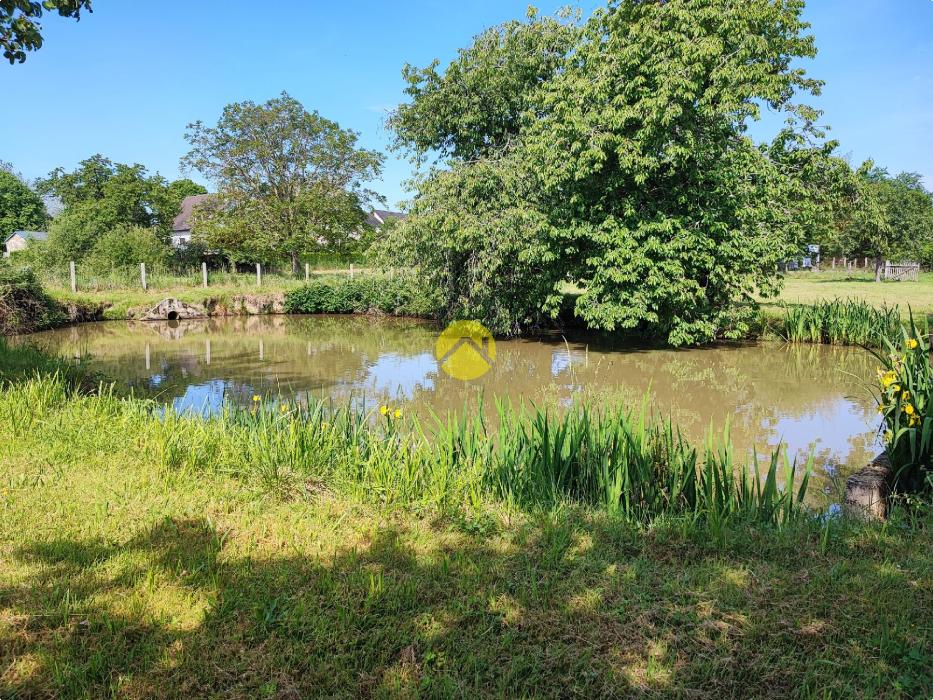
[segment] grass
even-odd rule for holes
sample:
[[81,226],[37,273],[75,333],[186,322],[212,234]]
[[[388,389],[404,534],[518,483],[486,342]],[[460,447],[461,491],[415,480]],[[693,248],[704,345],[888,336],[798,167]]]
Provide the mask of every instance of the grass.
[[[927,697],[933,690],[931,643],[933,612],[933,518],[919,510],[920,523],[895,520],[882,528],[837,519],[728,517],[717,523],[688,507],[652,507],[655,518],[602,507],[587,478],[609,445],[625,443],[631,481],[641,479],[641,504],[651,502],[649,478],[686,472],[665,467],[664,453],[683,458],[666,426],[652,433],[633,415],[627,428],[596,416],[576,424],[512,414],[503,440],[489,441],[475,424],[449,423],[438,427],[442,439],[420,459],[407,458],[405,438],[391,427],[379,432],[354,412],[276,407],[206,420],[188,416],[155,416],[151,405],[103,390],[91,395],[56,377],[34,378],[9,370],[0,405],[0,598],[0,697],[528,697]],[[527,464],[528,474],[491,469],[490,455],[513,455],[496,466]],[[0,365],[24,366],[29,350],[4,350]]]
[[919,282],[887,282],[875,283],[873,273],[860,271],[826,271],[818,272],[795,272],[786,274],[784,288],[778,300],[765,301],[767,307],[782,303],[793,304],[813,304],[820,301],[836,299],[860,300],[879,308],[898,306],[905,316],[909,305],[915,314],[933,315],[933,273],[921,273]]

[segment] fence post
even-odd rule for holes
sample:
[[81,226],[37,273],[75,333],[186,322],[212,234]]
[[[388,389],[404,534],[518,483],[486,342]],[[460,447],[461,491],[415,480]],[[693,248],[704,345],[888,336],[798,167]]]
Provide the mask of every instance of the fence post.
[[354,265],[350,262],[349,269],[349,274],[351,281],[354,277]]
[[144,262],[140,264],[141,281],[143,290],[147,291],[148,287],[147,280],[145,263]]
[[70,285],[72,293],[74,293],[77,291],[76,278],[76,270],[74,261],[70,261],[69,265],[70,277]]
[[261,263],[256,263],[256,281],[257,287],[261,287]]
[[305,281],[308,282],[310,278],[310,265],[306,261],[305,266]]
[[203,287],[206,288],[208,287],[208,275],[207,266],[206,262],[202,262],[202,277]]

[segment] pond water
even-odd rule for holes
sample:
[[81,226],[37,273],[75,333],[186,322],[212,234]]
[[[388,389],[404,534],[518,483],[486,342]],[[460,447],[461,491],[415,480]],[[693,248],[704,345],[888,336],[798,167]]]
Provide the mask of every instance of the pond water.
[[30,341],[78,362],[85,362],[140,394],[172,405],[179,410],[216,411],[226,400],[247,404],[254,394],[329,398],[371,407],[385,403],[411,411],[477,410],[479,400],[490,411],[496,397],[562,407],[575,401],[639,403],[647,395],[651,409],[671,418],[690,439],[701,441],[711,426],[719,433],[728,421],[736,448],[764,452],[783,441],[795,456],[814,450],[818,469],[826,476],[845,474],[866,464],[877,452],[877,418],[867,388],[876,362],[862,349],[819,346],[758,345],[738,344],[686,350],[615,348],[590,339],[543,338],[496,342],[496,359],[489,373],[469,383],[453,379],[439,369],[434,353],[438,328],[413,320],[323,316],[253,316],[178,322],[104,322],[30,335]]

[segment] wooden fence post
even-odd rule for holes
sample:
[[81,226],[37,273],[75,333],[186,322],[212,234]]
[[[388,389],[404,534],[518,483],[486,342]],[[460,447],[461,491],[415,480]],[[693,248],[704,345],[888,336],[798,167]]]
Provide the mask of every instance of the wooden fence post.
[[306,261],[305,266],[305,281],[308,282],[310,278],[310,265]]
[[349,274],[351,281],[354,277],[354,265],[350,262],[349,269]]
[[142,287],[145,292],[148,288],[145,263],[143,261],[140,265],[140,270]]
[[261,270],[261,263],[256,263],[256,281],[257,287],[261,287],[261,277],[262,273]]
[[208,287],[208,275],[207,266],[206,262],[202,262],[202,277],[203,287],[206,288]]
[[70,285],[72,293],[74,293],[77,291],[76,278],[76,270],[74,261],[70,261],[69,265],[70,277]]

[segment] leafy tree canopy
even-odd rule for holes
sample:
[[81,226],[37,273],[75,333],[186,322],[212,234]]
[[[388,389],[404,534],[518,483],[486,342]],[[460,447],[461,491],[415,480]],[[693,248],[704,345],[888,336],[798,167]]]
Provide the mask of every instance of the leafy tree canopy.
[[[496,330],[508,332],[543,310],[553,314],[562,283],[573,282],[582,289],[574,310],[591,328],[632,329],[659,334],[677,346],[745,333],[755,293],[777,291],[776,263],[801,245],[802,238],[822,223],[815,218],[823,187],[815,176],[834,182],[839,170],[813,124],[819,114],[799,102],[798,96],[819,92],[821,83],[807,77],[797,60],[815,56],[814,42],[801,18],[803,0],[670,0],[666,2],[614,0],[593,14],[561,52],[547,42],[538,42],[539,61],[530,60],[526,41],[492,41],[490,37],[538,36],[557,26],[533,15],[520,27],[513,23],[483,35],[438,77],[435,65],[420,74],[422,89],[409,91],[413,101],[390,118],[399,142],[418,154],[431,147],[453,157],[451,172],[431,171],[412,205],[414,215],[392,233],[392,246],[410,259],[435,260],[424,248],[434,246],[460,261],[499,256],[503,270],[534,257],[549,290],[536,289],[524,299],[529,306],[504,323],[496,319]],[[548,68],[525,84],[524,100],[488,101],[482,121],[468,108],[453,109],[422,136],[402,118],[441,102],[444,91],[455,98],[464,75],[495,89],[494,76],[519,74],[529,62]],[[482,181],[485,175],[465,172],[474,167],[496,172],[506,161],[511,181],[523,183],[521,196],[509,197],[508,187],[497,200],[500,214],[521,207],[508,245],[498,246],[498,228],[470,218],[463,188],[436,185],[453,177]],[[443,278],[455,303],[452,316],[495,306],[496,284],[469,285]],[[745,134],[749,122],[758,118],[762,105],[787,113],[788,123],[775,144],[758,146]],[[483,235],[438,235],[432,243],[423,233],[424,218],[467,221]],[[794,206],[794,198],[806,195],[806,206]],[[425,279],[437,280],[424,265],[420,270]],[[496,154],[481,145],[499,144]]]
[[70,172],[58,167],[36,185],[40,192],[58,197],[64,205],[64,211],[56,217],[50,228],[49,253],[58,260],[82,259],[91,251],[100,236],[113,229],[127,230],[131,227],[152,228],[163,238],[167,237],[173,219],[178,212],[181,201],[186,195],[206,192],[205,188],[187,179],[169,182],[157,173],[152,175],[140,164],[128,165],[114,162],[98,154],[80,162],[75,170]]
[[284,93],[260,105],[250,101],[227,105],[214,128],[197,121],[189,126],[185,136],[192,148],[182,160],[183,167],[199,171],[217,185],[218,198],[196,215],[194,233],[214,247],[224,250],[234,259],[264,259],[290,257],[295,272],[301,255],[322,250],[339,250],[351,244],[365,223],[364,207],[378,198],[365,184],[380,175],[384,156],[359,146],[357,133],[304,108],[300,102]]
[[0,241],[4,240],[10,233],[16,230],[45,230],[47,219],[46,209],[42,198],[18,177],[8,170],[0,169]]
[[412,101],[401,105],[387,120],[395,135],[395,147],[410,150],[418,159],[433,151],[440,156],[471,160],[496,152],[518,137],[524,115],[535,112],[540,100],[538,88],[554,76],[579,37],[579,14],[566,11],[555,17],[540,17],[532,7],[525,21],[510,21],[481,33],[443,72],[439,72],[437,59],[423,70],[407,64],[403,69],[403,77],[407,85],[405,91]]
[[91,12],[91,0],[0,0],[0,46],[6,59],[12,64],[25,62],[26,52],[39,49],[43,42],[39,20],[45,12],[56,11],[59,16],[80,19],[81,11]]
[[870,257],[876,260],[876,279],[880,279],[880,268],[884,259],[905,259],[926,261],[933,252],[933,194],[925,189],[922,178],[918,173],[901,173],[894,177],[870,160],[862,164],[856,173],[857,195],[851,202],[851,208],[840,215],[837,222],[839,247],[849,256]]

